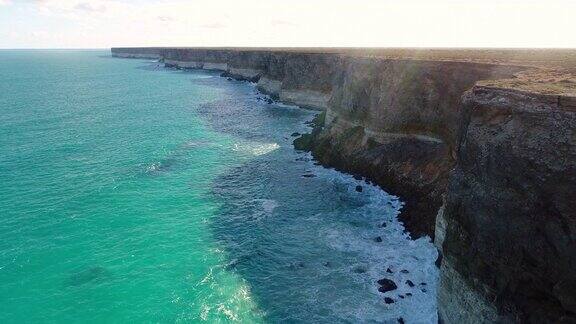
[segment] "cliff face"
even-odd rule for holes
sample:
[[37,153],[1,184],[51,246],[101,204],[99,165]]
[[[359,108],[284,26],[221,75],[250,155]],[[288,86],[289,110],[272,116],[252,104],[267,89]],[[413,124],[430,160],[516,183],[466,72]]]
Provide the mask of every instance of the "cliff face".
[[330,94],[333,76],[339,59],[337,55],[325,55],[314,53],[273,52],[265,51],[253,51],[215,50],[161,49],[160,53],[168,66],[187,68],[199,68],[225,71],[227,76],[254,82],[258,82],[258,89],[272,97],[287,103],[293,104],[312,109],[322,110],[326,109]]
[[442,203],[442,196],[445,191],[449,171],[454,164],[453,151],[460,122],[459,103],[461,94],[482,79],[509,77],[520,68],[471,63],[413,61],[407,60],[385,60],[369,58],[350,58],[344,60],[334,80],[332,95],[326,114],[325,130],[320,133],[309,147],[316,158],[324,164],[367,176],[391,192],[402,197],[407,203],[400,216],[413,236],[434,235],[435,216]]
[[[522,68],[473,63],[416,61],[412,60],[381,60],[370,58],[349,58],[338,72],[329,107],[329,115],[345,120],[349,123],[360,123],[375,133],[393,133],[427,135],[437,138],[453,147],[459,123],[459,104],[462,93],[473,86],[476,81],[480,80],[510,77]],[[335,118],[330,118],[329,123]]]
[[116,57],[125,58],[134,58],[155,59],[160,59],[161,57],[160,53],[161,49],[159,48],[121,48],[117,49],[112,49],[112,55]]
[[463,116],[457,154],[457,164],[450,178],[443,218],[447,226],[443,248],[444,252],[440,296],[440,312],[447,322],[489,322],[502,321],[548,323],[562,318],[575,320],[576,306],[576,186],[576,104],[564,96],[545,96],[513,90],[476,86],[463,96]]
[[164,48],[160,49],[112,49],[114,56],[160,58],[169,66],[221,70],[225,76],[257,82],[260,90],[281,101],[324,111],[313,132],[295,140],[296,148],[310,150],[321,163],[364,176],[402,198],[407,203],[399,216],[413,236],[435,236],[435,243],[443,255],[439,300],[439,316],[446,323],[479,322],[547,322],[572,319],[576,312],[576,193],[576,134],[576,78],[564,58],[576,54],[564,51],[551,53],[524,51],[499,53],[494,51],[384,50],[338,49],[265,50],[261,49],[205,49]]

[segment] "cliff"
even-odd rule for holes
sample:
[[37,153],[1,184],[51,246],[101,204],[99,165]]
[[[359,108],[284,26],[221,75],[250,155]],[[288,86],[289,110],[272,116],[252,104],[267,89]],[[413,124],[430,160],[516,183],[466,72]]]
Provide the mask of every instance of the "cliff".
[[388,60],[354,57],[343,61],[333,82],[332,96],[327,109],[325,127],[309,146],[315,157],[324,164],[367,176],[391,192],[402,197],[406,204],[401,214],[401,219],[414,237],[425,235],[434,236],[435,215],[442,204],[442,195],[445,191],[448,174],[454,163],[454,149],[460,116],[458,107],[461,94],[474,85],[477,80],[510,76],[521,69],[515,67],[491,65],[477,63],[439,62],[408,60]]
[[315,158],[325,165],[364,176],[402,198],[406,204],[400,216],[413,237],[428,235],[434,239],[443,256],[439,297],[439,316],[446,323],[475,322],[550,322],[574,319],[576,312],[576,193],[576,152],[575,124],[576,104],[576,51],[510,50],[319,49],[112,48],[113,56],[162,59],[167,66],[221,70],[225,76],[256,82],[259,89],[277,100],[323,111],[312,133],[295,140],[296,148],[311,150]]
[[154,59],[160,59],[161,57],[160,52],[160,48],[124,48],[120,50],[112,49],[112,53],[114,57],[127,58],[133,58]]
[[463,120],[460,131],[456,168],[452,171],[442,218],[447,226],[443,245],[444,255],[441,271],[440,311],[447,322],[523,322],[544,323],[575,320],[576,304],[576,196],[574,192],[576,181],[576,102],[574,96],[558,94],[547,95],[510,88],[477,85],[464,94],[462,102]]

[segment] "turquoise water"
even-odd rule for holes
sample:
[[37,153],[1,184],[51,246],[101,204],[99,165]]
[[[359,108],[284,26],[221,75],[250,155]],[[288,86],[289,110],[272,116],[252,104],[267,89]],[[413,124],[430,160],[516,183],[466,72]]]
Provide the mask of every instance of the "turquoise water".
[[[0,272],[0,323],[46,322],[71,323],[134,322],[372,322],[395,322],[398,317],[418,323],[436,322],[436,253],[428,238],[410,241],[396,218],[402,202],[383,191],[346,175],[315,165],[307,154],[296,152],[291,145],[291,132],[306,130],[305,122],[313,117],[312,112],[277,104],[267,105],[251,84],[226,80],[214,72],[168,70],[151,61],[110,58],[108,51],[0,51]],[[394,279],[400,288],[387,294],[378,293],[375,281],[383,277]],[[393,297],[395,304],[384,304],[384,296]],[[417,284],[414,288],[404,284],[407,279]],[[354,189],[359,183],[364,187],[361,194]]]

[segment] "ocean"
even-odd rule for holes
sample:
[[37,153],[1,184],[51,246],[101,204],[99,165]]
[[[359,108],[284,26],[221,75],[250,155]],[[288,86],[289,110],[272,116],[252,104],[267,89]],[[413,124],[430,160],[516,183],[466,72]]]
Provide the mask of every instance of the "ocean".
[[[316,164],[309,154],[293,149],[292,133],[310,131],[306,123],[314,117],[315,112],[277,103],[269,104],[251,83],[222,79],[217,72],[171,70],[152,60],[112,58],[108,50],[0,50],[0,323],[10,323],[225,322],[260,323],[396,323],[400,317],[407,323],[436,323],[437,252],[428,237],[412,241],[397,218],[403,201],[362,180]],[[399,288],[385,293],[378,292],[377,279],[391,278]],[[394,303],[384,303],[384,296],[392,299]]]

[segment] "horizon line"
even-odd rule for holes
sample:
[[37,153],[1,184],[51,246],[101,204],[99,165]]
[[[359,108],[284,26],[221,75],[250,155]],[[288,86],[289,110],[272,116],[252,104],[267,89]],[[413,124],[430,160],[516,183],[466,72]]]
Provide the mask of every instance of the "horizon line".
[[423,46],[364,46],[366,47],[360,46],[111,46],[109,47],[0,47],[0,50],[110,50],[114,48],[194,48],[217,49],[438,49],[443,50],[441,49],[484,50],[496,49],[503,50],[576,50],[576,47],[497,47],[487,46],[471,47],[465,46],[461,47],[453,46],[437,46],[433,47]]

